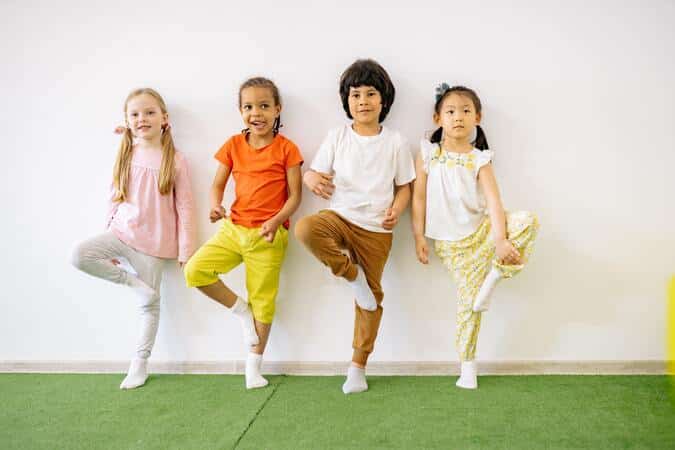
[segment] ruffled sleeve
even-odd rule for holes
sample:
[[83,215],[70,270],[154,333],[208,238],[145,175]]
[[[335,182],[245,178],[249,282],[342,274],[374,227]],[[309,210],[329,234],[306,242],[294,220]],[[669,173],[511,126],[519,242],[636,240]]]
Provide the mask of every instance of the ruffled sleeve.
[[494,154],[492,150],[485,150],[481,151],[479,150],[475,150],[476,158],[475,171],[476,177],[482,167],[489,163],[493,161]]

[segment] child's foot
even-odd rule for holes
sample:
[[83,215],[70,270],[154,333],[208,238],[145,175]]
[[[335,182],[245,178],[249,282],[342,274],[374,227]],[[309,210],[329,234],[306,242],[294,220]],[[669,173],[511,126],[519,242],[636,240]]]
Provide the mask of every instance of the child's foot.
[[463,361],[461,364],[461,371],[460,376],[457,382],[456,381],[456,386],[461,388],[468,389],[477,389],[477,370],[475,361]]
[[472,308],[474,312],[483,312],[488,310],[491,302],[491,295],[497,283],[502,277],[498,269],[492,267],[480,288],[477,295]]
[[252,389],[264,387],[268,385],[268,380],[261,375],[260,370],[262,359],[262,355],[253,353],[249,353],[247,358],[245,371],[246,389]]
[[375,311],[377,308],[376,300],[368,284],[363,270],[357,265],[354,266],[357,268],[357,275],[354,281],[349,282],[354,291],[356,302],[360,308],[370,311]]
[[343,385],[342,389],[344,394],[357,393],[362,392],[367,390],[368,388],[365,375],[365,369],[351,365],[348,369],[346,382]]
[[138,358],[134,358],[131,362],[128,373],[120,385],[120,389],[133,389],[143,385],[146,381],[148,377],[147,370],[147,359]]
[[246,345],[251,346],[258,345],[259,339],[255,327],[252,313],[248,304],[248,303],[238,297],[231,309],[234,315],[240,320]]

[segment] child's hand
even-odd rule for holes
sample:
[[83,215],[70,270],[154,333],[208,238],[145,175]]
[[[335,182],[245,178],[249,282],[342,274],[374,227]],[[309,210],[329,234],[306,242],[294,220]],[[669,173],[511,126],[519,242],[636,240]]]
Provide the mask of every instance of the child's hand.
[[428,264],[429,260],[428,258],[429,252],[427,240],[423,236],[416,239],[415,245],[416,247],[416,252],[418,260],[423,264]]
[[223,219],[227,217],[227,215],[225,210],[220,204],[216,207],[211,209],[209,216],[210,222],[213,223],[221,219]]
[[496,242],[496,247],[495,249],[496,255],[501,264],[510,265],[516,265],[521,264],[521,257],[518,251],[508,239],[503,239]]
[[325,199],[329,199],[334,191],[335,187],[332,181],[334,176],[329,174],[310,170],[304,174],[304,179],[305,183],[315,195],[317,195]]
[[395,227],[399,220],[400,212],[395,208],[390,207],[386,210],[385,214],[385,218],[382,224],[382,227],[387,230],[391,230]]
[[275,235],[278,229],[279,225],[275,219],[271,219],[262,224],[260,231],[260,234],[267,242],[272,243],[274,240]]

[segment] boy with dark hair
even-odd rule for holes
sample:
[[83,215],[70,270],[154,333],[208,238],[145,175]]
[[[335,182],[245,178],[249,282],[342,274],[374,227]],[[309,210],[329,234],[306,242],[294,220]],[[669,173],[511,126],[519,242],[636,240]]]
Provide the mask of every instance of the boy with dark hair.
[[410,183],[415,177],[414,164],[406,140],[397,132],[381,125],[394,101],[395,89],[386,71],[375,60],[358,60],[345,70],[340,79],[340,94],[346,114],[353,122],[330,131],[316,154],[309,170],[304,174],[304,182],[314,194],[330,201],[328,208],[299,220],[295,228],[296,237],[336,276],[344,278],[352,286],[356,303],[352,362],[342,389],[345,394],[367,391],[365,372],[368,357],[373,350],[383,311],[381,304],[384,296],[381,286],[381,280],[392,242],[392,232],[410,199]]

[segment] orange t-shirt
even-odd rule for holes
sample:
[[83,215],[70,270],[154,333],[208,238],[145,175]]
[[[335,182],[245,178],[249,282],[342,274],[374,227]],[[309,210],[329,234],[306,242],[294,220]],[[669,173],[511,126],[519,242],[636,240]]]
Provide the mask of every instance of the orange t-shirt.
[[[238,134],[228,139],[215,155],[216,160],[231,168],[231,175],[235,181],[235,199],[231,207],[231,219],[233,223],[251,228],[259,227],[266,221],[278,213],[288,199],[287,182],[287,168],[303,164],[303,160],[298,147],[291,141],[280,134],[276,134],[271,144],[259,149],[255,149],[248,144],[245,134]],[[283,225],[288,229],[289,225],[288,219]]]

